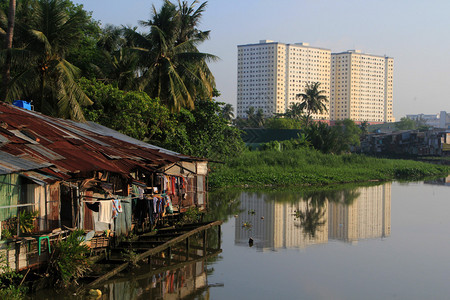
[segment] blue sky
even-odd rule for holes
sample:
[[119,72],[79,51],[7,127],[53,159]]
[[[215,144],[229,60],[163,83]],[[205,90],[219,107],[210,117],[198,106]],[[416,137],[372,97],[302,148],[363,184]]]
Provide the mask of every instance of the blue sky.
[[[216,79],[217,86],[222,95],[218,100],[236,105],[237,45],[255,43],[265,38],[284,43],[309,42],[311,46],[329,48],[333,53],[353,49],[359,49],[366,53],[394,57],[394,116],[399,119],[407,114],[427,113],[434,114],[442,110],[450,111],[450,102],[445,88],[450,85],[450,1],[422,0],[292,0],[209,0],[200,26],[201,30],[211,30],[211,38],[200,47],[201,51],[220,56],[220,61],[211,63],[210,67]],[[86,10],[92,11],[94,19],[99,20],[102,24],[129,25],[137,26],[138,20],[146,20],[150,18],[152,5],[158,8],[163,4],[162,0],[73,0],[74,3],[82,4]]]

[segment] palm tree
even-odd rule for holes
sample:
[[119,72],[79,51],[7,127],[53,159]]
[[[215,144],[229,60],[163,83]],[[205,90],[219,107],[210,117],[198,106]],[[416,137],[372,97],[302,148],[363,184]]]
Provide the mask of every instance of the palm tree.
[[5,40],[5,44],[6,56],[2,75],[2,82],[0,100],[5,102],[8,92],[8,87],[10,80],[11,58],[11,53],[14,31],[15,16],[16,8],[16,0],[10,0],[9,5],[8,22]]
[[371,125],[367,122],[369,121],[364,121],[360,123],[361,134],[363,135],[367,135],[368,133],[368,126]]
[[300,107],[302,110],[306,110],[306,125],[309,125],[311,118],[311,114],[314,114],[326,112],[327,110],[325,103],[329,102],[328,101],[327,97],[322,94],[326,92],[320,89],[320,82],[314,82],[310,84],[308,82],[305,89],[305,93],[301,93],[296,95],[296,99],[301,99]]
[[222,108],[222,109],[221,113],[223,118],[227,120],[229,122],[231,122],[234,117],[234,109],[232,105],[230,104],[225,104]]
[[182,43],[194,38],[203,41],[209,38],[210,31],[200,31],[197,27],[200,21],[202,14],[205,10],[207,2],[203,2],[196,10],[195,7],[199,2],[197,0],[193,1],[190,5],[185,1],[181,2],[178,0],[178,9],[180,16],[180,29],[178,37],[177,44]]
[[218,59],[213,55],[200,52],[196,47],[209,36],[209,32],[202,32],[195,28],[207,3],[200,5],[199,9],[193,10],[198,1],[195,1],[189,7],[186,2],[179,3],[178,7],[167,0],[158,12],[153,5],[153,15],[151,20],[139,22],[142,26],[150,28],[150,32],[142,34],[130,29],[127,30],[128,37],[133,44],[133,48],[139,55],[139,70],[141,74],[139,79],[140,89],[144,90],[153,98],[157,97],[173,111],[178,111],[183,107],[193,109],[195,99],[211,99],[215,85],[215,80],[207,65],[208,61]]
[[263,111],[260,107],[257,111],[254,107],[250,106],[246,112],[245,112],[247,115],[247,126],[254,128],[260,128],[264,126],[265,120]]
[[303,108],[302,108],[300,103],[291,103],[289,108],[284,115],[288,118],[299,120],[303,114]]
[[65,59],[70,49],[77,46],[82,34],[83,25],[87,22],[85,12],[78,10],[69,14],[67,1],[59,0],[41,0],[39,1],[30,1],[28,6],[22,4],[23,13],[24,18],[16,21],[21,33],[20,39],[21,51],[16,54],[21,56],[15,59],[14,74],[11,80],[7,97],[11,99],[33,99],[35,108],[45,114],[60,117],[83,121],[84,117],[81,106],[93,104],[76,82],[80,70]]
[[97,47],[100,48],[105,59],[104,63],[98,67],[103,77],[104,82],[113,84],[122,90],[133,90],[135,87],[135,82],[137,78],[137,73],[138,55],[128,47],[123,28],[111,25],[107,25],[103,30],[101,38],[97,43]]

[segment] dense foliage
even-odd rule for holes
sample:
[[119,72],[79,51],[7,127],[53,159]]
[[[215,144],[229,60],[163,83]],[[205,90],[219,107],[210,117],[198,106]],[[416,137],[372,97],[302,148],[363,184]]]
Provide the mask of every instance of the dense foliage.
[[[17,6],[13,44],[10,61],[11,65],[11,79],[8,86],[2,86],[2,90],[6,90],[6,98],[1,100],[9,100],[20,99],[32,101],[36,110],[49,115],[78,120],[85,120],[80,106],[92,104],[76,83],[76,79],[79,75],[79,68],[71,63],[68,59],[69,53],[80,45],[85,36],[89,36],[93,22],[89,14],[79,6],[75,6],[69,1],[48,0],[18,1]],[[7,5],[3,2],[0,14],[0,27],[5,28],[7,23],[6,10]]]
[[[219,159],[240,153],[244,147],[238,130],[229,126],[234,115],[232,106],[214,101],[211,97],[219,95],[215,88],[214,78],[206,62],[218,59],[213,55],[200,52],[196,47],[209,38],[209,31],[199,30],[198,25],[206,8],[206,3],[179,1],[175,4],[165,0],[159,9],[153,5],[150,20],[140,21],[144,32],[138,32],[137,28],[109,26],[102,28],[81,5],[75,5],[69,0],[25,0],[17,3],[13,47],[11,51],[1,47],[2,53],[12,54],[9,59],[4,55],[0,55],[0,63],[11,62],[10,80],[2,80],[1,91],[6,93],[4,100],[11,101],[17,99],[32,101],[36,110],[49,115],[83,121],[93,121],[114,129],[132,137],[190,155]],[[0,33],[7,32],[9,3],[5,0],[0,0]]]
[[80,86],[93,102],[92,106],[84,109],[86,119],[116,130],[140,140],[158,140],[162,138],[164,131],[168,131],[175,126],[176,122],[166,106],[162,105],[158,99],[151,99],[145,92],[133,91],[125,92],[110,84],[105,84],[95,80],[90,80],[83,78],[80,82]]
[[[13,36],[12,49],[6,47],[6,43],[1,43],[0,64],[9,66],[9,75],[2,75],[1,94],[4,102],[19,99],[32,101],[36,110],[48,115],[77,120],[84,120],[82,107],[92,105],[91,99],[84,94],[77,81],[82,76],[110,83],[123,90],[145,91],[151,98],[157,98],[172,111],[178,111],[183,108],[193,109],[195,99],[211,99],[215,86],[214,78],[206,62],[217,59],[214,55],[200,52],[196,47],[209,38],[209,31],[202,31],[197,28],[207,3],[179,1],[177,5],[165,0],[159,10],[153,6],[151,19],[139,22],[147,31],[139,32],[134,28],[109,26],[101,29],[99,25],[81,5],[76,5],[68,0],[26,0],[18,2],[15,11],[15,25]],[[9,1],[0,0],[0,34],[3,40],[7,38]]]
[[314,149],[303,147],[295,150],[277,151],[249,151],[238,157],[230,158],[225,165],[213,165],[213,172],[210,177],[210,186],[218,187],[233,186],[258,186],[271,185],[275,186],[331,184],[337,183],[362,182],[373,180],[388,180],[397,179],[414,180],[428,176],[448,174],[449,168],[445,166],[424,163],[415,161],[380,159],[354,154],[332,155],[322,153]]
[[221,103],[214,101],[209,101],[197,100],[195,102],[196,110],[190,110],[183,109],[178,113],[174,115],[176,122],[175,128],[167,134],[167,137],[160,145],[169,149],[173,149],[182,153],[200,157],[205,157],[222,160],[230,156],[235,156],[242,152],[245,146],[240,135],[240,130],[228,125],[228,122],[222,115]]
[[162,147],[185,154],[200,157],[205,157],[215,159],[222,159],[239,154],[244,148],[239,129],[229,126],[229,122],[223,115],[224,104],[213,100],[198,100],[194,102],[196,109],[192,110],[182,109],[178,112],[173,113],[158,99],[152,99],[144,92],[133,91],[125,92],[112,85],[92,80],[82,79],[80,85],[84,91],[94,102],[93,106],[85,109],[85,114],[87,119],[119,131],[137,139],[143,140]]
[[28,289],[20,283],[23,279],[23,275],[16,271],[11,268],[8,263],[8,258],[4,254],[0,254],[0,299],[7,299],[16,300],[24,299]]
[[206,7],[206,2],[201,4],[196,8],[196,0],[190,5],[186,2],[179,1],[178,6],[166,0],[158,11],[153,5],[151,20],[140,21],[140,25],[150,30],[139,34],[135,29],[126,28],[125,31],[133,52],[137,54],[139,75],[137,79],[140,89],[145,91],[153,98],[158,98],[173,111],[178,111],[182,108],[194,108],[194,100],[199,99],[211,99],[215,85],[214,78],[206,62],[217,59],[214,55],[200,52],[196,47],[201,43],[209,38],[209,31],[200,31],[197,26]]
[[84,232],[81,230],[76,230],[69,235],[65,240],[58,241],[54,249],[49,261],[47,273],[50,275],[55,285],[63,286],[67,286],[73,283],[77,283],[77,280],[90,270],[90,263],[88,259],[89,249],[87,245],[82,243]]

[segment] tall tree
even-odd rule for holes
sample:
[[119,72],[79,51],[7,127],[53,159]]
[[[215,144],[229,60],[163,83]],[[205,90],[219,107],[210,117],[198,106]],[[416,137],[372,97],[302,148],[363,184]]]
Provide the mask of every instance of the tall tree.
[[306,110],[306,126],[310,123],[312,114],[322,113],[327,111],[327,108],[325,104],[329,101],[325,95],[324,96],[325,91],[320,89],[320,84],[321,83],[317,82],[310,83],[312,84],[307,83],[304,93],[296,94],[296,98],[301,100],[300,107],[302,110]]
[[303,109],[300,103],[291,103],[288,109],[284,115],[285,117],[295,119],[299,121],[303,114]]
[[202,31],[197,28],[203,13],[208,3],[206,2],[201,3],[197,9],[196,6],[199,2],[197,0],[193,1],[190,5],[186,1],[182,1],[178,0],[178,9],[180,17],[180,28],[179,33],[177,39],[177,45],[187,41],[191,39],[198,39],[199,41],[203,41],[209,38],[210,31]]
[[250,106],[246,112],[247,116],[247,120],[245,123],[246,123],[244,127],[257,128],[263,127],[265,122],[265,119],[264,114],[262,109],[260,107],[257,111],[254,107]]
[[8,88],[10,80],[11,60],[11,53],[13,40],[14,30],[15,19],[16,5],[16,0],[10,0],[9,5],[8,22],[5,40],[5,44],[6,56],[2,75],[2,82],[0,98],[1,101],[7,101]]
[[125,29],[111,25],[108,25],[103,29],[101,37],[97,43],[98,48],[101,49],[103,56],[103,60],[99,66],[98,66],[101,73],[99,80],[115,85],[122,90],[134,90],[136,86],[138,62],[138,56],[136,52],[130,49],[128,42],[124,35]]
[[229,157],[238,155],[245,147],[240,134],[242,133],[236,128],[229,125],[228,121],[223,118],[220,113],[222,103],[213,101],[196,100],[195,106],[195,110],[182,109],[173,116],[177,120],[177,124],[172,132],[167,132],[167,136],[162,142],[156,144],[168,149],[182,153],[199,157],[204,157],[223,160]]
[[415,120],[405,117],[403,117],[399,120],[401,121],[396,122],[396,128],[400,130],[412,130],[417,128],[417,124]]
[[355,124],[353,120],[349,119],[344,119],[346,120],[341,120],[336,122],[335,126],[331,128],[332,133],[335,138],[335,141],[333,149],[333,153],[339,154],[343,152],[349,152],[352,148],[360,145],[361,129]]
[[58,0],[40,0],[38,1],[29,1],[27,5],[21,5],[21,19],[17,18],[16,22],[20,30],[21,35],[17,37],[21,46],[20,59],[15,59],[14,71],[8,93],[8,97],[19,99],[32,99],[37,110],[49,115],[77,120],[85,120],[80,106],[93,104],[80,88],[76,82],[80,70],[69,62],[66,57],[70,50],[77,46],[83,34],[83,28],[88,22],[89,16],[79,7],[74,6],[70,1]]
[[196,47],[209,36],[209,32],[205,31],[201,32],[196,27],[206,4],[204,2],[196,11],[192,8],[197,4],[196,0],[189,6],[184,2],[179,3],[179,7],[166,0],[159,11],[153,6],[152,18],[147,21],[140,21],[141,25],[151,29],[146,33],[139,33],[131,29],[127,30],[128,36],[134,45],[133,49],[139,54],[139,67],[141,75],[139,79],[140,88],[148,93],[153,98],[157,97],[173,111],[178,111],[182,108],[194,108],[194,100],[199,99],[211,99],[215,85],[215,80],[206,62],[218,59],[214,55],[200,52]]
[[232,105],[233,104],[226,104],[224,105],[223,106],[221,112],[223,118],[227,120],[229,122],[231,122],[234,117],[234,109]]

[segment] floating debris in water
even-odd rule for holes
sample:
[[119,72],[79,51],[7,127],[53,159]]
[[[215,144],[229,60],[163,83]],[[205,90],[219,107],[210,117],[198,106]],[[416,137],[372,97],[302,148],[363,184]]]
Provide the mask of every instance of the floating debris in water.
[[253,225],[249,222],[244,222],[242,226],[244,228],[250,229],[252,226]]

